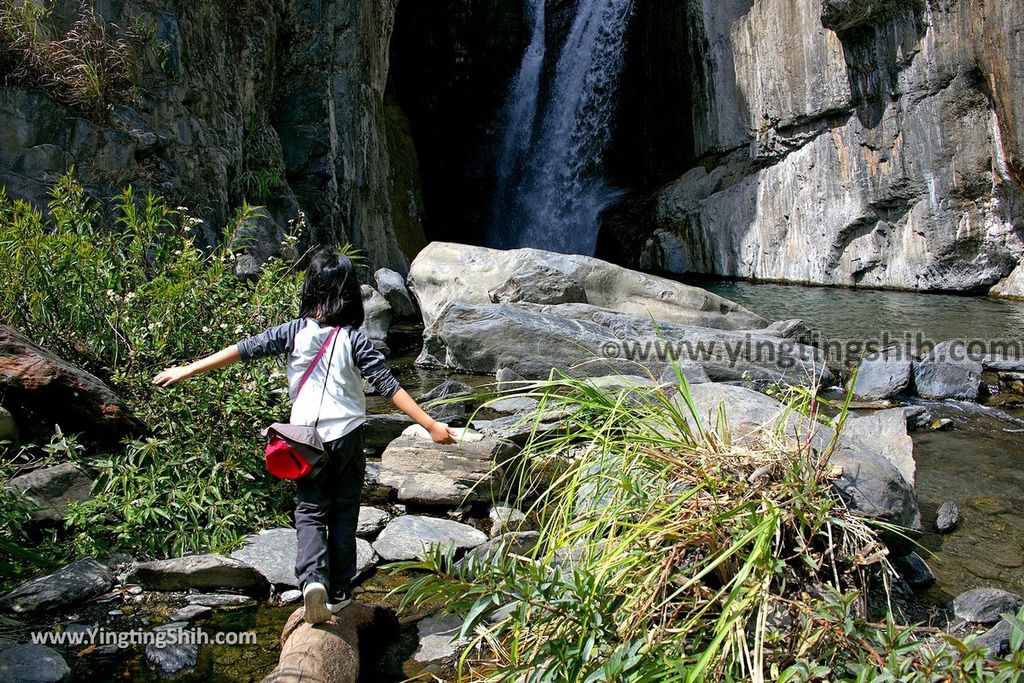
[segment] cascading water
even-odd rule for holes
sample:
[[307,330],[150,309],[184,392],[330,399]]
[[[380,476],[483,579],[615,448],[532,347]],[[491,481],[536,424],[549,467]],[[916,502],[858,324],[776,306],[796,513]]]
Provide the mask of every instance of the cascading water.
[[605,181],[604,158],[611,134],[618,84],[625,53],[624,37],[634,0],[579,0],[571,29],[560,53],[548,92],[544,93],[545,80],[542,75],[545,50],[545,0],[527,0],[527,11],[533,22],[532,35],[519,71],[511,87],[506,111],[504,134],[498,157],[496,201],[490,243],[501,248],[531,246],[568,253],[592,254],[595,250],[599,215],[621,193]]

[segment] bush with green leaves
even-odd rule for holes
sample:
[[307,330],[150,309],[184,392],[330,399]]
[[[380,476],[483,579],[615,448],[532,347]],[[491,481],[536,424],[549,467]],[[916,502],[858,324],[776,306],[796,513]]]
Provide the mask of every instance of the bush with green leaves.
[[[458,560],[451,551],[434,550],[423,560],[393,565],[415,575],[404,588],[405,608],[442,604],[464,619],[461,636],[469,640],[459,664],[465,680],[521,682],[852,680],[865,681],[1014,680],[1003,672],[1023,673],[1019,637],[1015,635],[1014,656],[989,664],[982,653],[954,639],[926,640],[911,629],[873,624],[866,596],[877,590],[886,598],[892,570],[876,524],[851,514],[831,485],[838,472],[828,463],[835,436],[822,448],[812,435],[825,420],[840,429],[849,403],[832,422],[821,415],[812,393],[796,394],[777,420],[756,430],[733,433],[723,405],[713,415],[700,415],[682,374],[677,386],[609,391],[586,379],[558,378],[525,386],[525,393],[540,401],[531,419],[537,427],[552,413],[570,416],[557,431],[535,430],[523,452],[518,472],[518,504],[538,531],[537,545],[525,552],[511,545]],[[956,673],[976,669],[992,678],[959,678]]]
[[[114,548],[143,556],[164,556],[205,549],[222,550],[237,542],[241,535],[266,525],[288,523],[291,497],[289,486],[266,475],[261,456],[260,429],[287,416],[288,405],[282,364],[272,360],[236,365],[163,390],[151,384],[151,378],[163,367],[187,362],[295,316],[302,274],[283,260],[270,260],[254,279],[239,279],[232,271],[236,256],[224,247],[211,252],[198,247],[194,236],[200,221],[182,208],[173,209],[155,195],[138,196],[129,188],[114,200],[110,215],[106,215],[69,173],[55,185],[46,216],[26,203],[9,199],[0,187],[0,258],[6,275],[0,283],[0,322],[16,327],[46,347],[109,382],[148,427],[148,433],[113,452],[89,455],[81,460],[98,479],[93,499],[70,507],[65,517],[78,552],[104,552]],[[245,205],[225,229],[233,233],[256,209]]]

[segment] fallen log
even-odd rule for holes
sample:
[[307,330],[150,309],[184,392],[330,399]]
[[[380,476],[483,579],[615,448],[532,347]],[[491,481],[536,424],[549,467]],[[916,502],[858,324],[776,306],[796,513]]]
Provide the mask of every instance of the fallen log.
[[277,667],[264,679],[263,683],[357,683],[360,671],[360,635],[372,628],[380,628],[383,622],[393,621],[394,617],[385,610],[357,602],[354,602],[329,621],[321,624],[311,625],[303,621],[303,609],[299,608],[290,616],[283,629],[281,641],[281,653]]

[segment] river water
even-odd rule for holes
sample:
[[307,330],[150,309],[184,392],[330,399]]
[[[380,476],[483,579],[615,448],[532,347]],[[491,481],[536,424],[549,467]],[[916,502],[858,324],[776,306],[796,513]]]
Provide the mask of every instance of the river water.
[[[990,585],[1018,592],[1024,591],[1024,430],[1024,410],[999,411],[971,404],[948,402],[928,405],[935,417],[948,417],[955,422],[949,430],[913,433],[919,501],[926,532],[920,543],[933,555],[925,557],[939,578],[938,582],[924,597],[937,604],[945,603],[964,589]],[[699,285],[733,300],[771,320],[799,318],[825,339],[872,341],[888,331],[893,338],[919,333],[934,342],[952,339],[1019,342],[1024,334],[1024,303],[976,297],[735,282],[703,282]],[[962,520],[959,528],[948,536],[935,533],[932,526],[938,506],[950,499],[959,505]]]

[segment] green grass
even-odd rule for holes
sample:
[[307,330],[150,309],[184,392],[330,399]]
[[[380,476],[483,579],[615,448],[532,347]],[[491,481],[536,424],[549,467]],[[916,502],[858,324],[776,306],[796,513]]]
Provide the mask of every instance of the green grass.
[[[813,451],[805,434],[788,434],[780,426],[797,413],[809,431],[826,419],[818,413],[812,394],[795,394],[778,421],[752,434],[738,435],[729,431],[726,405],[710,415],[699,414],[681,375],[677,387],[605,391],[586,380],[558,377],[523,387],[541,403],[532,419],[539,425],[547,411],[569,412],[568,426],[551,433],[536,432],[525,448],[519,473],[518,503],[539,531],[537,548],[527,554],[504,552],[470,562],[436,550],[424,560],[396,565],[419,575],[405,587],[405,608],[441,601],[464,619],[463,635],[471,640],[460,661],[465,680],[510,681],[596,681],[939,680],[929,675],[938,661],[951,675],[981,666],[981,655],[963,643],[930,645],[906,628],[873,626],[865,597],[872,589],[885,596],[892,571],[875,527],[848,512],[830,484],[837,474],[828,463],[828,450]],[[1024,662],[1018,643],[1016,655],[986,669],[996,680],[1007,671],[1021,673]],[[889,670],[904,671],[903,678],[887,678]]]

